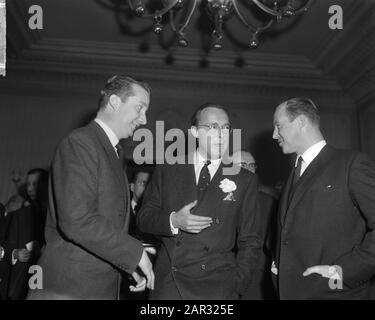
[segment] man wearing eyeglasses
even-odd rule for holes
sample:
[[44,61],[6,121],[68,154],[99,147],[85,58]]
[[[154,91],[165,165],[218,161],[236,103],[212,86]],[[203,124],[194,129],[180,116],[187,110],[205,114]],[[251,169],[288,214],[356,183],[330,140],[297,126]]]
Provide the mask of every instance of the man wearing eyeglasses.
[[229,167],[223,156],[227,152],[231,130],[228,115],[224,107],[214,104],[205,104],[198,108],[192,117],[191,132],[198,142],[198,148],[177,164],[157,166],[150,184],[146,190],[143,205],[137,217],[138,225],[142,231],[161,236],[163,243],[155,267],[155,290],[151,294],[151,299],[237,299],[244,291],[256,266],[262,246],[259,210],[257,199],[257,178],[251,173],[242,169],[237,170],[236,174],[226,175],[224,169]]

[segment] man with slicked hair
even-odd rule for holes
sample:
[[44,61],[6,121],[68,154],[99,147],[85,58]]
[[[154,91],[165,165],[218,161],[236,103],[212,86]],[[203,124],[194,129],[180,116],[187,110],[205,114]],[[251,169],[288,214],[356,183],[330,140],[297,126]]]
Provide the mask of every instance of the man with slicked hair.
[[275,260],[272,270],[278,279],[278,292],[281,299],[368,299],[370,289],[370,280],[375,274],[375,163],[362,153],[334,148],[325,141],[320,129],[320,117],[318,109],[310,98],[297,97],[281,103],[274,112],[274,129],[273,136],[285,154],[296,153],[296,158],[294,167],[284,188],[279,205],[277,242]]
[[[39,262],[43,272],[43,289],[29,290],[29,299],[117,299],[120,283],[119,268],[133,275],[137,283],[132,289],[136,291],[148,288],[153,290],[154,276],[151,263],[143,247],[142,243],[128,234],[130,200],[128,182],[122,168],[123,152],[118,140],[130,137],[138,126],[146,124],[146,114],[150,100],[150,90],[147,84],[120,74],[109,79],[101,92],[99,107],[95,120],[84,127],[73,131],[59,144],[52,163],[49,185],[49,212],[47,216],[45,236],[46,246]],[[145,278],[137,271],[137,267],[141,270]]]

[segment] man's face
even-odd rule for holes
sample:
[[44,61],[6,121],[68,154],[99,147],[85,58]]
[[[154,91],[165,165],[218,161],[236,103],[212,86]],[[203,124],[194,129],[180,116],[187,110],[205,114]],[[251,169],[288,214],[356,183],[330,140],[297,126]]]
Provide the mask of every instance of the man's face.
[[243,168],[255,174],[256,172],[256,163],[254,157],[248,152],[244,151],[240,151],[235,153],[232,155],[232,160],[234,165],[238,165]]
[[27,176],[26,185],[26,192],[30,199],[35,200],[37,196],[38,189],[39,183],[39,174],[37,173],[33,173],[35,174],[30,174]]
[[127,98],[125,102],[121,101],[120,104],[116,110],[114,115],[118,124],[119,139],[126,138],[133,135],[136,128],[147,123],[146,112],[148,109],[150,101],[150,97],[147,91],[140,86],[132,84],[133,91],[133,95]]
[[277,140],[284,154],[297,153],[298,148],[299,136],[300,135],[299,130],[297,118],[292,121],[288,118],[285,108],[285,105],[281,104],[283,105],[278,106],[274,114],[274,118],[273,125],[274,123],[273,139]]
[[197,127],[192,127],[192,134],[198,139],[199,143],[199,151],[203,156],[207,156],[207,159],[215,160],[221,158],[227,149],[229,144],[229,137],[230,133],[229,130],[223,129],[209,129],[208,125],[215,125],[221,128],[224,126],[229,126],[229,120],[227,115],[224,110],[213,107],[209,107],[200,112],[198,123]]
[[140,198],[141,198],[145,190],[147,184],[150,177],[150,174],[146,172],[139,172],[136,176],[135,181],[130,185],[132,193],[133,191],[133,196],[137,202]]

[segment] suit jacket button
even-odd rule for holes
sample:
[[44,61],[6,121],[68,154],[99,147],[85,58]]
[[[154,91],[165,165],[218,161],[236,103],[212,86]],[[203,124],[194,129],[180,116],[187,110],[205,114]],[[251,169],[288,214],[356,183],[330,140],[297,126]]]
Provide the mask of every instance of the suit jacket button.
[[202,270],[205,270],[206,268],[205,264],[202,264],[201,267]]

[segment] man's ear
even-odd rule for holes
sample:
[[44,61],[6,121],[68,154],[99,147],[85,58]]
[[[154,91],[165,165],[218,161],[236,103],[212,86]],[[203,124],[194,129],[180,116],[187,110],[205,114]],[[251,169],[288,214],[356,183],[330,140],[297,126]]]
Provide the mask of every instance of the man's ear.
[[299,128],[302,129],[306,128],[306,126],[308,122],[308,118],[304,115],[299,115],[296,120],[298,121]]
[[114,111],[116,111],[119,107],[121,103],[121,98],[114,94],[112,94],[109,99],[109,108],[113,110]]
[[196,138],[198,138],[198,130],[196,126],[191,126],[191,131],[192,135]]
[[130,191],[133,192],[134,192],[134,183],[130,183]]

